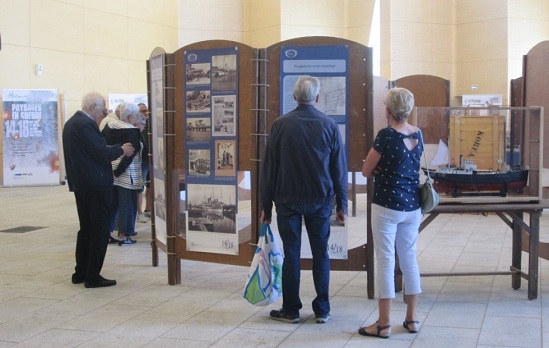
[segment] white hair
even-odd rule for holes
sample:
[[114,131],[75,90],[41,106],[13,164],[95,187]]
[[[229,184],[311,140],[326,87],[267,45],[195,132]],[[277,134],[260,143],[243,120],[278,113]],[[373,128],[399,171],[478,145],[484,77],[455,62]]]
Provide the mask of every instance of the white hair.
[[387,92],[385,99],[385,105],[390,109],[394,119],[399,122],[407,120],[414,106],[414,97],[412,93],[408,90],[404,88],[392,88]]
[[317,78],[310,76],[300,76],[296,82],[293,93],[296,101],[300,104],[310,104],[315,102],[317,97],[320,92],[320,82]]
[[128,123],[128,117],[133,115],[137,115],[139,112],[139,107],[134,103],[124,103],[124,105],[121,110],[120,113],[120,119],[123,121]]
[[88,113],[95,107],[99,107],[100,106],[103,108],[105,105],[105,100],[103,96],[99,93],[95,91],[92,91],[83,97],[81,106],[82,110]]

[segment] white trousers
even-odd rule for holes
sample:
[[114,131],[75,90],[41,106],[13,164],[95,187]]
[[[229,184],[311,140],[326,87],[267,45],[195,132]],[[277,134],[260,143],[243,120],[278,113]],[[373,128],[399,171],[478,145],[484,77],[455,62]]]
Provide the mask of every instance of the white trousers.
[[409,212],[402,212],[382,207],[376,204],[372,204],[371,223],[374,242],[375,257],[376,261],[377,283],[379,291],[379,298],[386,299],[395,297],[394,271],[395,269],[395,245],[398,255],[400,268],[403,274],[405,290],[405,294],[409,295],[420,294],[421,292],[419,269],[417,261],[417,241],[422,214],[420,209]]

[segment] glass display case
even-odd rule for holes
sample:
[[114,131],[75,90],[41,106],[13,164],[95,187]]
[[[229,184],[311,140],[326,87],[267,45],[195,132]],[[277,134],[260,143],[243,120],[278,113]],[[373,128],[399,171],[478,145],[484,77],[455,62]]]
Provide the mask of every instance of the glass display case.
[[[516,202],[535,202],[542,199],[542,181],[543,107],[492,107],[420,107],[415,110],[415,122],[424,134],[426,153],[429,164],[429,173],[441,198],[441,203],[493,203]],[[422,161],[422,173],[427,170]]]

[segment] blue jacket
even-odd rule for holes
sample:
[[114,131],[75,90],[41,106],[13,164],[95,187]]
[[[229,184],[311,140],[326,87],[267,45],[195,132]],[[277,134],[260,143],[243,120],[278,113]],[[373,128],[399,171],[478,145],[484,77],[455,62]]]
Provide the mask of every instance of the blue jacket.
[[262,166],[260,182],[261,205],[266,218],[271,218],[273,202],[277,204],[295,203],[318,204],[330,204],[335,195],[337,210],[343,209],[347,214],[347,183],[348,179],[345,148],[342,141],[338,126],[334,120],[316,109],[313,105],[300,104],[296,109],[278,118],[272,126],[266,147]]
[[113,177],[111,161],[117,158],[123,154],[123,150],[120,145],[114,146],[108,146],[105,139],[100,132],[97,123],[88,116],[83,111],[78,111],[64,125],[62,136],[67,179],[70,191],[101,191],[112,190],[113,184]]

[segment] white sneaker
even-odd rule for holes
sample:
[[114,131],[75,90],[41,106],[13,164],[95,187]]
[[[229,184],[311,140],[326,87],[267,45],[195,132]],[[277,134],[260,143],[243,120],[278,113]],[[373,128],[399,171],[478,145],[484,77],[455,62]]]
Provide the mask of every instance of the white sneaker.
[[137,216],[136,221],[140,223],[147,223],[149,220],[142,214],[144,213],[141,213],[137,214]]

